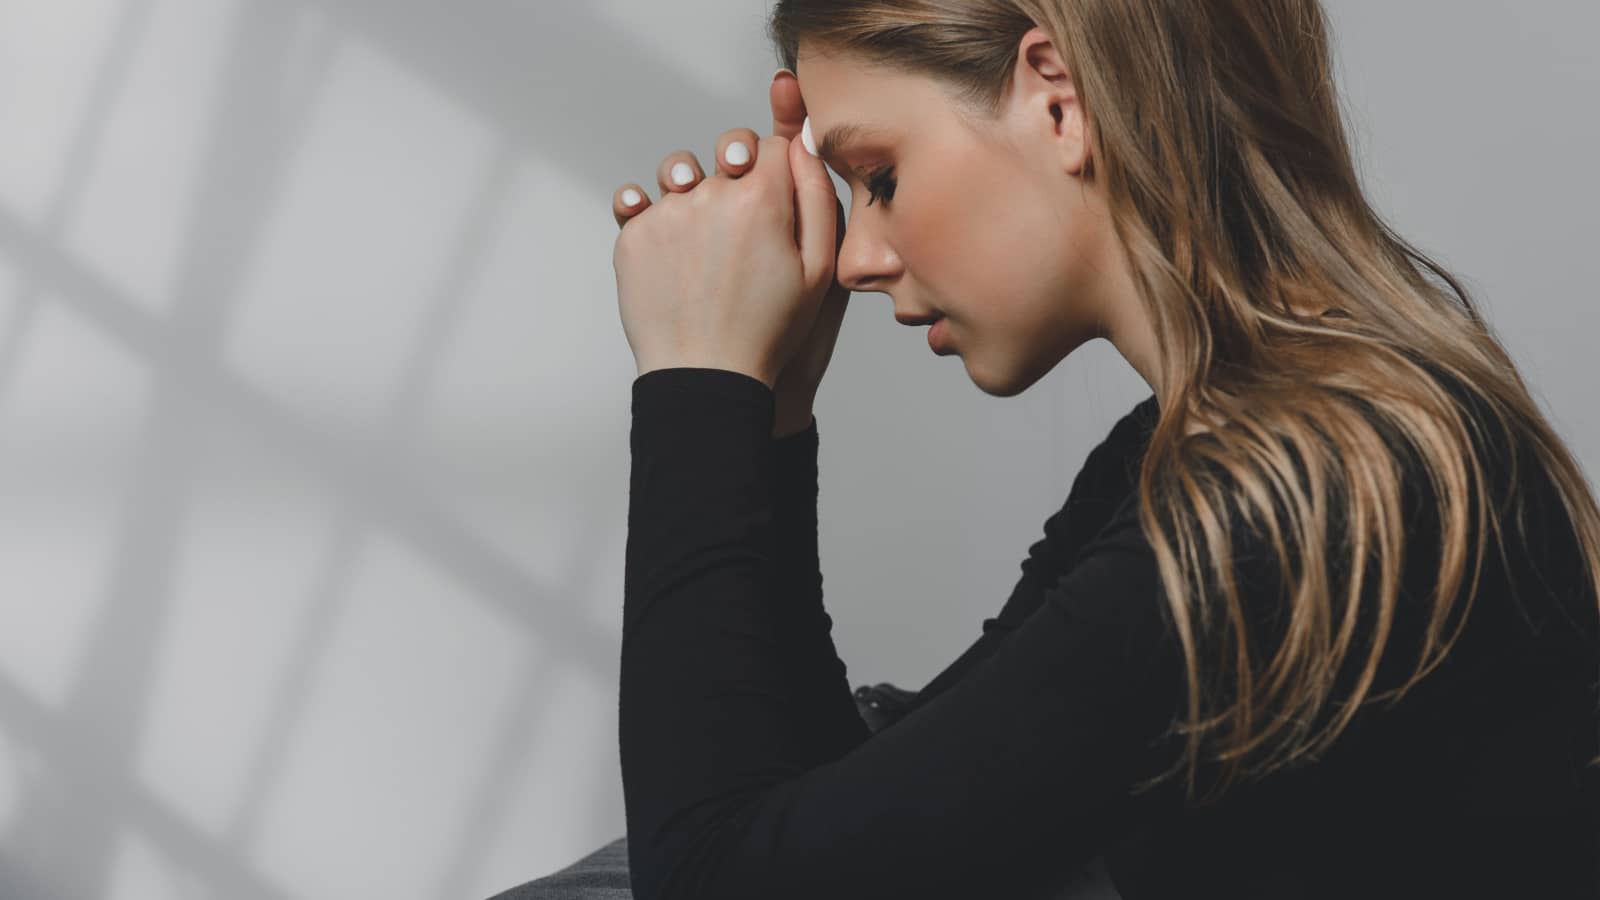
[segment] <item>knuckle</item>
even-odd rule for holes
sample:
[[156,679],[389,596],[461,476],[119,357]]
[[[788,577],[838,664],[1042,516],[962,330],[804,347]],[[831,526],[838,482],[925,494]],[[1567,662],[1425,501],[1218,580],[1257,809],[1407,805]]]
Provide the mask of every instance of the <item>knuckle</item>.
[[703,181],[694,186],[694,190],[685,194],[690,203],[698,205],[719,202],[723,192],[730,189],[734,183],[730,178],[711,178]]
[[[656,227],[653,223],[659,217],[658,213],[650,215],[637,215],[624,220],[617,239],[619,247],[628,248],[637,246],[649,239],[649,233]],[[656,210],[656,206],[651,209]]]
[[742,191],[737,199],[741,212],[755,220],[764,222],[781,220],[781,207],[779,193],[768,184],[764,182],[748,190]]

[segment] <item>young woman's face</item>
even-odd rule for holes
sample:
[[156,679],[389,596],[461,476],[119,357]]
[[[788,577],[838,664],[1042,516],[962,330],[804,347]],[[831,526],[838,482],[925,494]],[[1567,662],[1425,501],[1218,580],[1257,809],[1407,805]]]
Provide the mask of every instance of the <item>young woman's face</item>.
[[[962,359],[974,383],[994,396],[1014,396],[1038,380],[1076,347],[1114,326],[1116,295],[1132,292],[1098,191],[1079,177],[1086,152],[1078,104],[1070,81],[1047,64],[1042,69],[1021,61],[1002,117],[992,125],[969,126],[942,87],[930,79],[873,68],[850,56],[815,54],[802,45],[795,69],[819,153],[850,189],[847,226],[837,265],[837,281],[853,291],[890,293],[897,319],[945,318],[940,327],[949,348]],[[830,147],[828,136],[845,125],[858,125],[870,131]]]

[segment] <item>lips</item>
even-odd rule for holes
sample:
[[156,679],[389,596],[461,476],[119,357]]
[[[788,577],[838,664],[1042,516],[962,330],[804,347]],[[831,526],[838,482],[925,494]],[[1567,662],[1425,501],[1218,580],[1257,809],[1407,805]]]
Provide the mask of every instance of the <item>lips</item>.
[[920,315],[895,313],[896,321],[903,325],[912,326],[930,325],[945,317],[941,314],[924,314]]

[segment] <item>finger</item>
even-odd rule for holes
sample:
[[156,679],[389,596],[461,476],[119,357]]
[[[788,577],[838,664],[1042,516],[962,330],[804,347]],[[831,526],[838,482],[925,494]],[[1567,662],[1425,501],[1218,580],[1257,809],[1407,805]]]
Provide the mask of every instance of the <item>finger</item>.
[[[705,176],[704,171],[691,151],[681,150],[667,155],[658,167],[658,183],[663,196],[669,193],[682,193],[693,189]],[[679,183],[678,176],[688,176],[686,181]]]
[[843,205],[836,192],[835,201],[835,246],[836,260],[838,251],[842,249],[842,243],[845,237],[847,224]]
[[769,96],[773,119],[773,135],[793,139],[798,136],[806,115],[806,111],[797,76],[789,69],[780,69],[775,75],[770,88]]
[[746,128],[735,128],[723,133],[717,142],[715,156],[715,174],[736,178],[750,170],[753,166],[760,139],[753,130]]
[[[624,186],[614,193],[613,200],[613,211],[619,228],[632,218],[636,216],[651,205],[650,199],[640,187],[631,183]],[[631,206],[627,201],[636,198],[635,202]]]
[[837,218],[843,212],[833,182],[820,158],[812,154],[799,140],[789,142],[787,158],[791,166],[794,185],[796,225],[800,254],[807,285],[822,286],[825,279],[831,279],[837,247]]
[[[799,143],[777,136],[768,136],[761,139],[756,161],[752,170],[752,177],[763,179],[771,179],[778,192],[777,196],[792,198],[794,190],[794,181],[789,160],[789,148],[791,143]],[[783,204],[785,211],[789,213],[788,222],[794,222],[792,203]]]

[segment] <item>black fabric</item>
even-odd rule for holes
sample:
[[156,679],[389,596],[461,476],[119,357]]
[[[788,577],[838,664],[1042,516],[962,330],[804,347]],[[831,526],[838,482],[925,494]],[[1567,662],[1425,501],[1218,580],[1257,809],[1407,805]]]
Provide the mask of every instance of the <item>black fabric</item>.
[[[985,622],[984,639],[926,687],[903,718],[873,735],[862,720],[831,639],[816,551],[816,429],[773,442],[773,394],[762,382],[728,370],[658,369],[635,380],[619,727],[631,884],[636,898],[1048,897],[1099,854],[1125,900],[1172,897],[1299,898],[1344,897],[1597,896],[1596,770],[1582,764],[1597,752],[1594,598],[1579,594],[1570,524],[1549,514],[1548,485],[1530,464],[1518,473],[1537,547],[1486,558],[1477,601],[1456,651],[1395,708],[1366,710],[1326,758],[1233,791],[1221,803],[1200,807],[1183,802],[1178,784],[1134,797],[1129,786],[1175,759],[1168,726],[1182,707],[1182,661],[1131,487],[1154,397],[1123,419],[1079,475],[1067,504],[1051,519],[1000,614]],[[1236,520],[1236,569],[1252,621],[1274,623],[1282,605],[1265,552]],[[1416,610],[1425,594],[1438,528],[1414,507],[1402,603]],[[1404,647],[1413,620],[1400,616],[1396,644]]]
[[858,711],[872,732],[876,733],[904,716],[911,709],[918,692],[900,688],[890,683],[880,683],[873,685],[862,685],[855,690],[855,698]]

